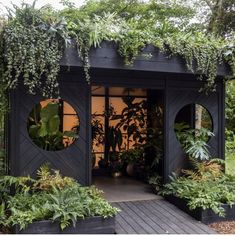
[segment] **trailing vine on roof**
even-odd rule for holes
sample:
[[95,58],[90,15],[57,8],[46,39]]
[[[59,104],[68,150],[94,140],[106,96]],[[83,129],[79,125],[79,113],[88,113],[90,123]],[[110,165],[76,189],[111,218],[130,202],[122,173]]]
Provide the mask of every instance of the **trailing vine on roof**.
[[[6,92],[17,87],[18,84],[22,83],[28,90],[29,94],[35,94],[39,92],[45,97],[51,98],[59,95],[58,85],[57,77],[60,69],[59,65],[59,61],[62,56],[66,33],[65,23],[58,18],[54,18],[48,8],[36,9],[35,10],[34,5],[23,4],[21,8],[15,6],[15,14],[9,18],[7,22],[4,26],[1,34],[2,40],[1,50],[3,51],[2,58],[1,84],[0,97],[3,97]],[[6,106],[6,104],[1,104],[2,106]]]
[[206,92],[215,90],[215,82],[218,66],[224,59],[228,62],[233,72],[232,76],[235,76],[235,55],[234,42],[232,39],[226,40],[206,34],[200,31],[184,30],[172,27],[172,23],[164,19],[163,23],[156,24],[155,18],[149,21],[144,19],[141,20],[137,17],[128,18],[122,17],[116,13],[105,13],[101,15],[89,15],[80,17],[82,9],[77,9],[72,6],[66,11],[57,12],[49,7],[44,7],[40,9],[35,9],[35,3],[32,5],[24,4],[20,7],[15,7],[14,15],[10,15],[9,19],[1,21],[0,28],[0,106],[1,112],[7,107],[7,100],[6,95],[9,90],[15,88],[21,83],[28,89],[29,94],[41,93],[44,97],[55,98],[59,97],[59,89],[58,74],[60,69],[59,62],[63,54],[63,51],[70,37],[76,40],[78,53],[83,63],[86,80],[90,83],[90,70],[89,54],[91,47],[99,47],[102,41],[111,41],[116,43],[118,52],[126,64],[131,66],[134,62],[138,55],[143,54],[143,49],[149,44],[156,46],[164,53],[181,56],[185,61],[188,69],[199,75],[199,79],[206,78],[205,88]]
[[198,79],[202,80],[204,75],[206,76],[206,81],[205,86],[201,90],[208,92],[215,91],[216,89],[215,85],[215,81],[217,74],[218,65],[222,63],[223,61],[224,44],[222,39],[217,39],[212,36],[209,38],[204,34],[200,32],[192,34],[190,31],[190,33],[173,35],[165,40],[165,44],[168,45],[169,49],[172,54],[176,54],[180,56],[185,59],[188,69],[196,74],[199,74]]

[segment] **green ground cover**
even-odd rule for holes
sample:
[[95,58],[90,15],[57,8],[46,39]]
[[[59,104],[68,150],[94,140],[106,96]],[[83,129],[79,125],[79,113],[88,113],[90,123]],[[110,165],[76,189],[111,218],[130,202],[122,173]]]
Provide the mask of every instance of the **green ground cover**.
[[227,152],[226,155],[226,160],[225,169],[226,173],[231,175],[235,175],[235,153],[231,152]]

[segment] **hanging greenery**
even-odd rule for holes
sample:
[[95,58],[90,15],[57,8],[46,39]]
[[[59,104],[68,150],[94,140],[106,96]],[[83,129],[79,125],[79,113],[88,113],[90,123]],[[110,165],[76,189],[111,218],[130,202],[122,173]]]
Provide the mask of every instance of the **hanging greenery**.
[[215,86],[215,80],[217,75],[218,65],[223,62],[224,42],[221,38],[214,38],[213,36],[209,37],[204,34],[200,32],[194,33],[190,32],[185,34],[178,34],[180,33],[175,34],[170,37],[166,38],[165,43],[168,47],[171,53],[178,55],[185,59],[187,68],[196,74],[199,74],[198,79],[203,79],[203,76],[206,76],[206,81],[204,88],[201,89],[206,92],[215,91],[216,87]]
[[[59,95],[57,78],[59,71],[59,61],[62,56],[63,48],[66,38],[66,28],[65,22],[54,15],[52,10],[46,7],[39,9],[35,9],[34,5],[22,4],[22,8],[15,6],[15,10],[14,15],[10,15],[8,21],[3,27],[1,35],[1,54],[2,58],[1,84],[0,97],[2,98],[10,89],[14,89],[18,84],[22,83],[28,90],[29,94],[35,94],[39,92],[45,97],[51,98]],[[2,101],[3,109],[4,109],[6,99]]]
[[[196,31],[194,26],[190,26],[189,21],[193,11],[188,14],[187,7],[163,4],[157,4],[151,1],[147,3],[139,3],[135,0],[135,5],[139,10],[137,11],[129,5],[125,7],[125,1],[121,1],[116,10],[113,0],[109,0],[112,6],[111,13],[104,6],[105,1],[100,1],[104,11],[98,11],[99,4],[91,1],[79,9],[70,4],[66,4],[67,8],[57,12],[48,6],[40,9],[35,9],[35,3],[32,5],[24,4],[20,7],[14,6],[14,11],[10,13],[8,20],[1,19],[0,30],[0,111],[6,110],[7,104],[6,94],[11,89],[16,88],[18,84],[23,84],[30,94],[40,93],[46,98],[57,98],[59,94],[59,84],[57,79],[60,68],[59,63],[70,37],[76,40],[78,53],[83,63],[86,80],[90,82],[90,73],[89,52],[92,47],[99,47],[103,40],[116,42],[118,53],[123,57],[126,64],[131,65],[139,54],[143,54],[143,49],[149,44],[156,46],[164,53],[181,56],[186,62],[188,69],[199,75],[199,79],[206,78],[205,91],[215,91],[215,82],[218,66],[223,60],[227,60],[235,75],[235,52],[233,38],[227,40],[204,33],[198,27]],[[172,16],[164,16],[170,12]]]

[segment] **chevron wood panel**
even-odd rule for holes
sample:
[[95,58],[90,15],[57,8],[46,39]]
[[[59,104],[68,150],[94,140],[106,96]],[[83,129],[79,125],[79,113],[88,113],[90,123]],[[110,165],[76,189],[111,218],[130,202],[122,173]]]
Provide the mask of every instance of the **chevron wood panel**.
[[[38,95],[29,95],[21,86],[15,93],[15,98],[12,105],[14,110],[12,119],[16,138],[11,140],[11,146],[18,150],[17,155],[12,152],[10,152],[11,163],[14,162],[11,170],[11,174],[16,175],[35,175],[38,168],[44,163],[48,162],[52,168],[60,170],[63,175],[70,176],[78,180],[82,185],[89,185],[90,173],[89,167],[90,163],[90,147],[89,133],[90,127],[89,113],[90,101],[90,87],[84,82],[69,83],[69,77],[66,83],[62,81],[60,84],[60,90],[61,98],[69,103],[75,110],[79,116],[80,122],[79,138],[71,145],[67,148],[59,151],[52,152],[43,150],[37,147],[32,141],[28,134],[27,127],[27,122],[28,116],[33,107],[41,101],[42,97]],[[20,109],[14,109],[14,105],[20,107]]]
[[[170,81],[168,85],[167,105],[166,109],[168,113],[168,119],[166,120],[167,126],[168,137],[165,144],[169,151],[167,157],[167,163],[165,177],[169,176],[173,172],[178,172],[182,168],[187,168],[187,161],[186,156],[182,149],[181,145],[177,139],[176,135],[174,131],[174,124],[175,118],[177,114],[184,106],[189,104],[196,103],[201,105],[205,107],[209,112],[211,116],[213,123],[213,130],[215,137],[210,138],[208,143],[211,147],[211,152],[213,156],[218,157],[221,144],[218,137],[221,135],[219,127],[219,104],[220,92],[213,93],[209,95],[204,94],[198,92],[198,87],[192,88],[189,83],[185,82],[182,89],[182,82],[178,81],[174,81],[171,85]],[[190,87],[190,89],[186,90],[185,87]]]

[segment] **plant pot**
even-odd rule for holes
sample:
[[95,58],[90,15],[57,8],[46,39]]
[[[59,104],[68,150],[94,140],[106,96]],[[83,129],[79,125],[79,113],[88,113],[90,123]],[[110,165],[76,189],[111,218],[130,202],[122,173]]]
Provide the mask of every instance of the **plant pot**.
[[165,199],[176,206],[180,209],[193,217],[197,220],[200,221],[205,224],[209,224],[214,222],[227,221],[235,220],[235,206],[234,204],[231,208],[228,204],[223,204],[222,206],[225,210],[225,217],[221,217],[212,210],[211,209],[207,209],[203,210],[202,208],[197,208],[193,210],[189,209],[188,205],[187,204],[187,200],[179,198],[179,197],[172,195],[167,195],[169,196],[165,196]]
[[106,160],[102,159],[100,159],[98,163],[98,165],[100,169],[104,169],[108,167],[108,164]]
[[49,220],[41,221],[34,222],[28,225],[25,230],[20,230],[19,226],[17,224],[14,228],[14,233],[19,234],[114,234],[115,232],[115,217],[110,217],[105,219],[102,217],[87,217],[89,218],[82,219],[77,221],[75,227],[71,226],[67,227],[63,231],[61,230],[59,222],[53,222]]
[[118,172],[112,172],[111,174],[113,178],[117,178],[122,176],[122,172],[120,171],[116,171]]
[[128,175],[133,177],[135,175],[134,170],[135,164],[133,163],[129,163],[126,168],[126,171]]

